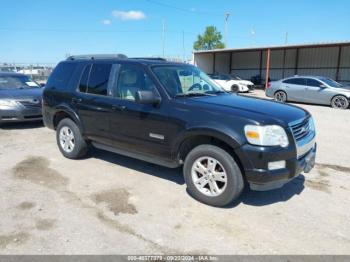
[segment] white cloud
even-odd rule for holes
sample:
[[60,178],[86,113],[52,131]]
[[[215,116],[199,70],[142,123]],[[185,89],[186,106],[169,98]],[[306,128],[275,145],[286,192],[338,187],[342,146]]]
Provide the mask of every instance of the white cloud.
[[138,11],[134,10],[126,11],[115,10],[113,11],[112,12],[112,16],[113,16],[118,19],[120,19],[124,21],[129,20],[141,20],[146,18],[146,16],[142,11]]
[[102,24],[107,25],[111,25],[112,23],[112,21],[108,19],[104,19],[103,21],[102,19]]

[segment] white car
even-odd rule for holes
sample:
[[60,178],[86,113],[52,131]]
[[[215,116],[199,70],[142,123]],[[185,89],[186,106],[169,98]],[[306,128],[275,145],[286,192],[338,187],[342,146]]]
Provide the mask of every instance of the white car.
[[243,80],[241,78],[227,74],[212,74],[214,75],[210,75],[210,76],[213,80],[227,91],[238,92],[248,92],[254,89],[254,85],[251,81]]

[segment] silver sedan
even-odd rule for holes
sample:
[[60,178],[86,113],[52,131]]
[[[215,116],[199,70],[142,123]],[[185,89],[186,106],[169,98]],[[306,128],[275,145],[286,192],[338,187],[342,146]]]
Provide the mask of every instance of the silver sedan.
[[350,94],[350,88],[346,88],[339,83],[327,77],[309,76],[295,76],[289,78],[283,79],[279,81],[271,82],[265,92],[267,97],[273,97],[276,101],[283,102],[291,101],[308,103],[330,105],[334,108],[345,109],[349,108]]

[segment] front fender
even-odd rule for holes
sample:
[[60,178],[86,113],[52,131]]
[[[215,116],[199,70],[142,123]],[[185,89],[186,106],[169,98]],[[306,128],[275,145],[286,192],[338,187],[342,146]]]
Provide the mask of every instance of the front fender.
[[195,127],[192,127],[185,130],[178,134],[176,139],[172,144],[172,155],[176,156],[179,151],[182,144],[187,139],[191,137],[200,136],[208,136],[213,137],[224,142],[234,149],[239,147],[244,144],[244,143],[238,134],[224,127],[220,129],[218,128],[211,128],[203,126],[199,126]]

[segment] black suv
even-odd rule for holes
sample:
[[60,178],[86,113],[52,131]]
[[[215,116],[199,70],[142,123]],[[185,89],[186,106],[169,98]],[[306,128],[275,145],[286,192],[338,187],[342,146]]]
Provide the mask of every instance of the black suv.
[[308,112],[297,107],[261,99],[251,98],[225,92],[197,67],[186,64],[168,62],[160,59],[129,59],[124,57],[90,56],[71,57],[58,64],[49,79],[43,93],[43,118],[46,126],[56,130],[57,143],[60,150],[65,157],[73,159],[83,157],[87,152],[90,145],[99,148],[172,168],[183,166],[183,173],[190,195],[205,203],[216,206],[224,206],[238,198],[247,182],[252,190],[267,190],[281,187],[302,172],[308,172],[314,167],[316,150],[314,121]]

